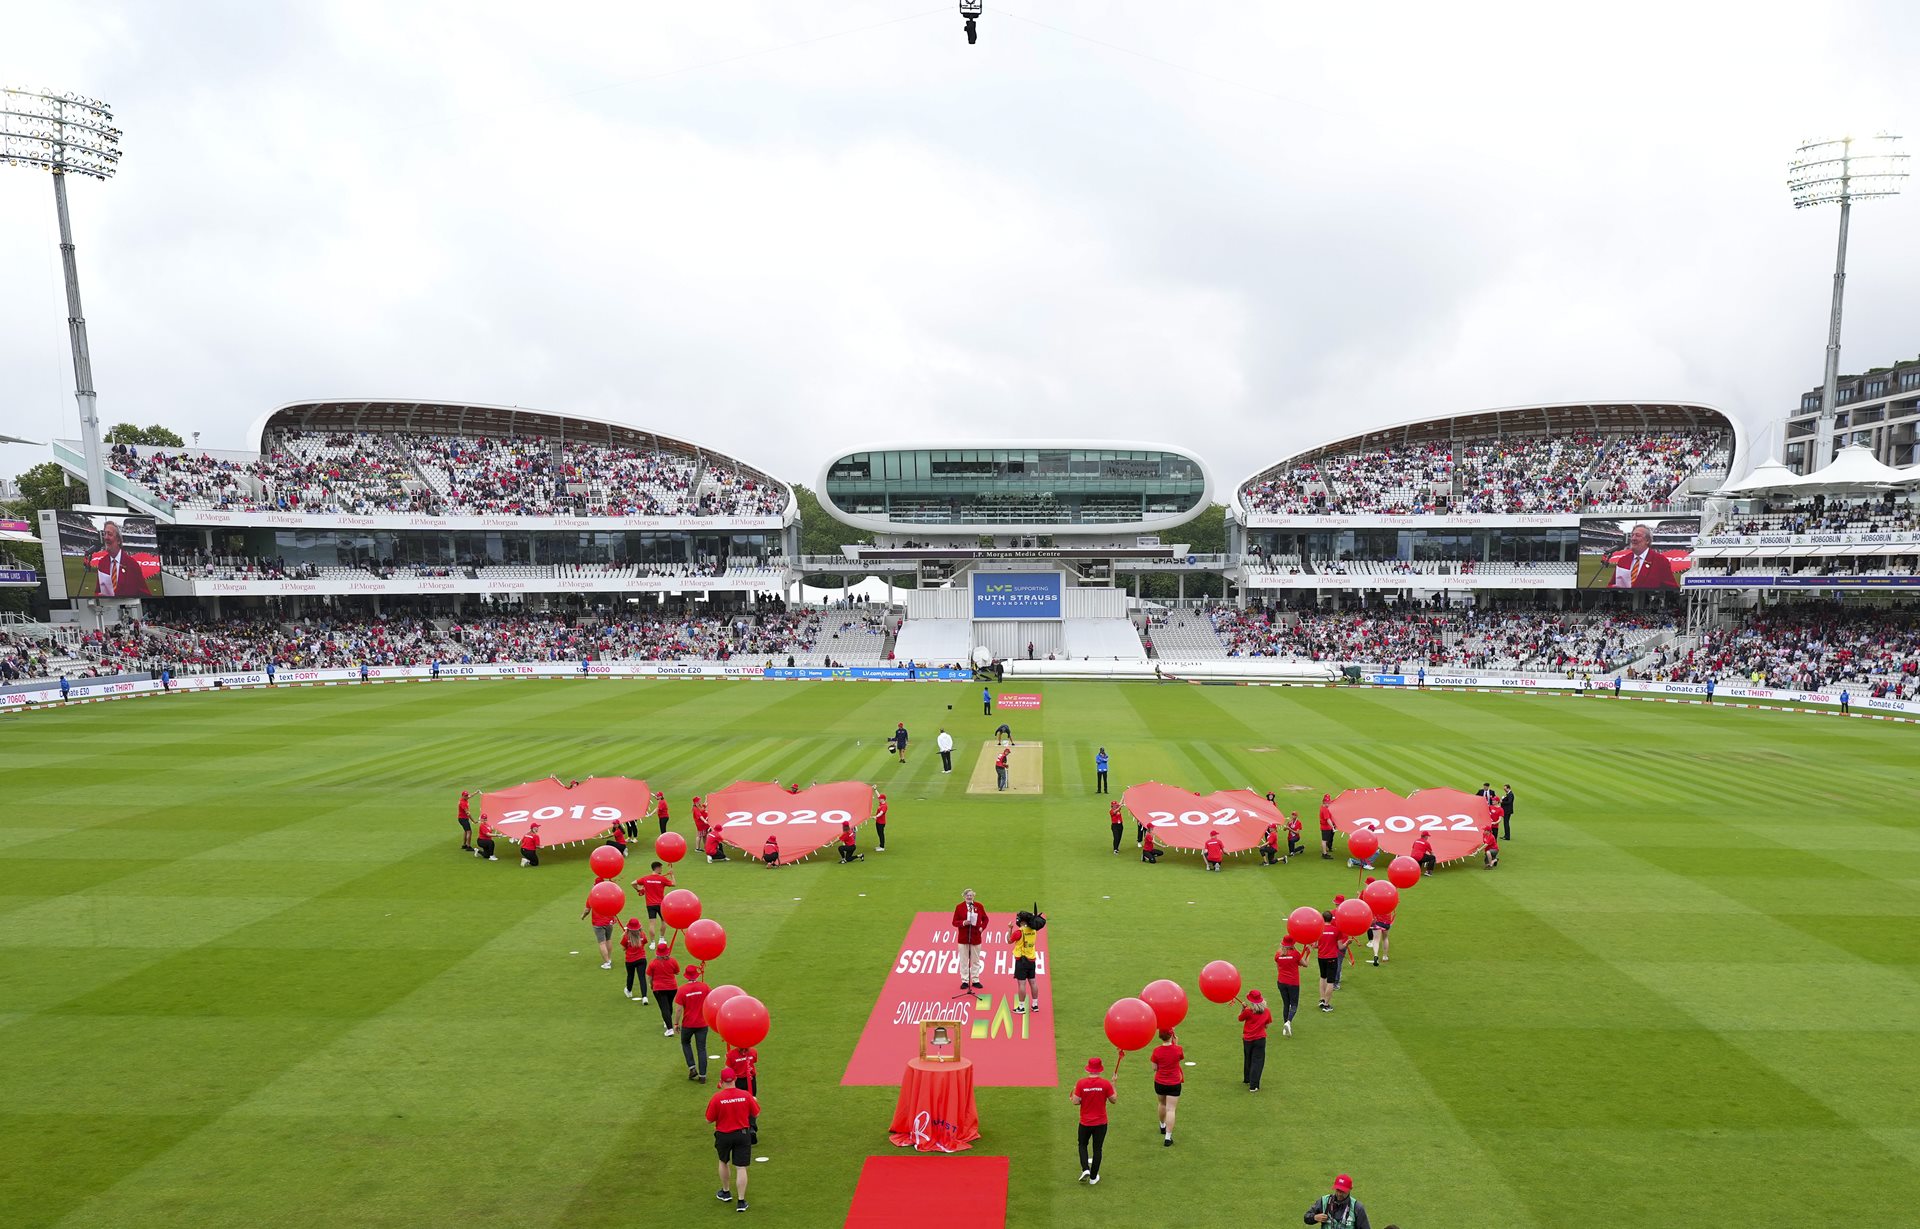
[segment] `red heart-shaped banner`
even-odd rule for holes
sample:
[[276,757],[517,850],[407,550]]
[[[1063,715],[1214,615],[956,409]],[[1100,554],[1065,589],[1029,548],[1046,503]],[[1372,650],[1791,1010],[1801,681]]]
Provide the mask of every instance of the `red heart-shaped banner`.
[[778,784],[763,782],[739,782],[712,793],[708,800],[709,812],[720,831],[722,841],[759,860],[769,836],[777,837],[780,864],[794,862],[822,849],[840,838],[842,822],[850,822],[857,827],[867,822],[873,812],[874,788],[866,783],[847,781],[816,785],[792,794]]
[[1391,789],[1379,788],[1348,789],[1332,801],[1331,810],[1337,830],[1348,833],[1364,828],[1378,835],[1381,849],[1391,855],[1410,854],[1416,836],[1424,834],[1432,844],[1435,858],[1443,863],[1471,855],[1482,847],[1482,832],[1489,821],[1487,804],[1483,797],[1448,788],[1422,788],[1406,798]]
[[541,843],[549,848],[598,838],[614,825],[649,818],[651,795],[647,782],[618,776],[585,779],[570,788],[554,777],[484,794],[479,810],[499,827],[504,838],[517,844],[533,823],[539,823]]
[[1122,795],[1121,803],[1136,821],[1152,828],[1156,842],[1170,848],[1202,850],[1210,834],[1217,833],[1227,853],[1242,852],[1256,848],[1267,825],[1280,823],[1282,818],[1274,805],[1252,790],[1227,790],[1201,796],[1180,788],[1149,781],[1129,788]]

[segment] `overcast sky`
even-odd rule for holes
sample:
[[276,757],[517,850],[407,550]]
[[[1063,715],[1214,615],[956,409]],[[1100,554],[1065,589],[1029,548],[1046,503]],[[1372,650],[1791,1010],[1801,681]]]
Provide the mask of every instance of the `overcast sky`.
[[[966,45],[953,0],[583,3],[133,3],[19,5],[0,49],[0,81],[76,90],[109,100],[125,133],[121,174],[70,189],[102,421],[163,422],[211,447],[238,447],[255,417],[286,400],[341,395],[466,400],[596,414],[692,438],[809,485],[832,448],[887,440],[1084,437],[1166,441],[1198,450],[1225,486],[1297,447],[1403,418],[1536,401],[1615,398],[1699,399],[1726,408],[1762,437],[1820,376],[1837,211],[1791,209],[1784,167],[1801,137],[1889,130],[1920,138],[1920,8],[1907,4],[1305,5],[1197,0],[990,0],[977,46]],[[0,431],[41,439],[77,434],[51,189],[44,173],[0,166]],[[1920,354],[1920,189],[1855,210],[1843,370]],[[45,450],[5,447],[0,473],[45,459]]]

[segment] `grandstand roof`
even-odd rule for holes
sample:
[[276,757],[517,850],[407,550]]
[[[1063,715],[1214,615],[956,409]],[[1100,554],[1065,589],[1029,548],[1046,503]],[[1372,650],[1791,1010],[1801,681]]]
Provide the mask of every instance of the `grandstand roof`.
[[1282,458],[1244,479],[1235,487],[1234,511],[1244,510],[1244,488],[1303,463],[1357,450],[1392,448],[1442,442],[1465,442],[1505,436],[1534,437],[1579,432],[1600,432],[1680,430],[1718,427],[1732,433],[1734,443],[1728,472],[1739,472],[1745,440],[1742,424],[1717,407],[1698,402],[1617,400],[1515,406],[1419,418],[1336,438]]
[[289,402],[263,415],[251,427],[247,436],[253,451],[263,451],[263,441],[273,430],[405,431],[438,434],[499,436],[516,435],[656,450],[712,460],[789,490],[788,484],[776,476],[729,455],[682,438],[583,414],[564,414],[524,407],[410,399],[368,398],[334,398]]

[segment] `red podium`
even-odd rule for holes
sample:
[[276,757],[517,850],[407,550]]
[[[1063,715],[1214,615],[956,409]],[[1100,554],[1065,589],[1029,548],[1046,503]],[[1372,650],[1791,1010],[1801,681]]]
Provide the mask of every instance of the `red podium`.
[[938,1060],[917,1057],[910,1061],[905,1071],[890,1130],[890,1142],[901,1147],[910,1147],[920,1152],[955,1152],[967,1150],[980,1135],[974,1092],[973,1068],[970,1059]]

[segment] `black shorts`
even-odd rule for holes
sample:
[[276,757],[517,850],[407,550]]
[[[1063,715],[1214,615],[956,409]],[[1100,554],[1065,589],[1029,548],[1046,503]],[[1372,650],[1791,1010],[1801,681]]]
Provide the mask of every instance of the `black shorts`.
[[471,822],[469,818],[462,817],[457,820],[464,831],[471,831]]
[[660,919],[662,906],[656,905],[647,905],[646,910],[648,919]]
[[1035,957],[1016,957],[1014,961],[1014,971],[1013,976],[1016,981],[1031,980],[1035,979]]
[[752,1163],[750,1132],[743,1130],[730,1132],[714,1131],[714,1139],[716,1155],[721,1162],[744,1168]]
[[1340,961],[1339,957],[1327,958],[1322,956],[1318,960],[1319,977],[1324,981],[1331,982],[1338,981]]
[[1156,1081],[1152,1084],[1156,1096],[1171,1097],[1181,1096],[1182,1084],[1164,1084]]

